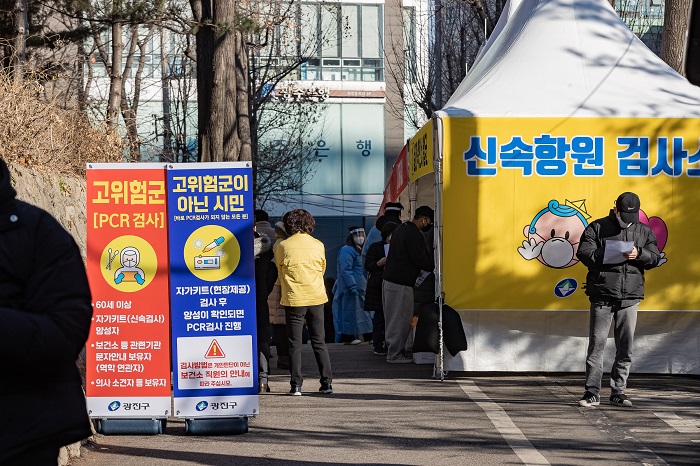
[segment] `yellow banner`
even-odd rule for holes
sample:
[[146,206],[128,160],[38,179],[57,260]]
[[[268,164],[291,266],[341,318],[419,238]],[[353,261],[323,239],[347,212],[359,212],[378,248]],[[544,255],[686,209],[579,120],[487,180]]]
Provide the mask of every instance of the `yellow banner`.
[[433,172],[433,132],[432,134],[433,123],[430,119],[414,136],[409,142],[408,148],[409,174],[409,181],[413,182],[417,179],[425,175]]
[[443,240],[444,288],[447,304],[459,309],[589,309],[589,302],[583,287],[588,269],[575,258],[580,236],[588,223],[608,215],[619,193],[631,190],[641,198],[640,217],[655,233],[665,261],[659,267],[646,272],[645,299],[639,307],[646,310],[700,310],[700,217],[695,209],[700,205],[700,119],[563,118],[446,118],[444,122],[444,231]]

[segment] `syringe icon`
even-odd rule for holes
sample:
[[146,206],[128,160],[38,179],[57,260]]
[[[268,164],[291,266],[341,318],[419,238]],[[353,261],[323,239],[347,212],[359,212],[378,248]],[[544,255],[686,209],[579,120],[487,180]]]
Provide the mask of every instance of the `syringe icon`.
[[219,237],[209,244],[203,248],[202,252],[207,252],[212,250],[219,246],[225,241],[224,237]]

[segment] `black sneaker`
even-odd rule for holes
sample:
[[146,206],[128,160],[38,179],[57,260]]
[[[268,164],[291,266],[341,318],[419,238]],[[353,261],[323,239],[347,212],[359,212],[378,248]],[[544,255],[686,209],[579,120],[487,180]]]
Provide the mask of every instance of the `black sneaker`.
[[610,402],[615,405],[626,407],[632,407],[633,405],[631,400],[623,393],[619,394],[614,394],[610,396]]
[[583,396],[578,402],[579,406],[584,407],[598,406],[600,403],[600,397],[598,394],[594,394],[588,391],[586,391]]
[[329,383],[322,383],[320,389],[319,387],[319,392],[323,394],[332,394],[333,392],[332,385]]
[[381,348],[377,349],[374,349],[373,354],[376,355],[386,355],[388,352],[389,351],[385,348]]
[[296,386],[292,386],[289,393],[294,396],[302,396],[301,387]]

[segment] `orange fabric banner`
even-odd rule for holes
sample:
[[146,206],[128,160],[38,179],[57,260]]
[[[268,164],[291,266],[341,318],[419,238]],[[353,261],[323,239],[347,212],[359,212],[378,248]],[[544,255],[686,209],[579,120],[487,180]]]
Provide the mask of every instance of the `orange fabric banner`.
[[87,346],[87,398],[91,416],[127,417],[144,416],[165,416],[169,414],[171,389],[170,370],[168,262],[168,243],[166,213],[165,167],[161,164],[93,164],[87,171],[87,271],[93,298],[94,315]]

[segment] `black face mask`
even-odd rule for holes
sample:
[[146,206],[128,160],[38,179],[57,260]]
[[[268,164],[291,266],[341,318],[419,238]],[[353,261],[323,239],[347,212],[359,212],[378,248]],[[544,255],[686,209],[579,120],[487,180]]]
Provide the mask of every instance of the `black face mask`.
[[433,224],[431,223],[420,229],[421,232],[426,233],[430,232],[433,228]]

